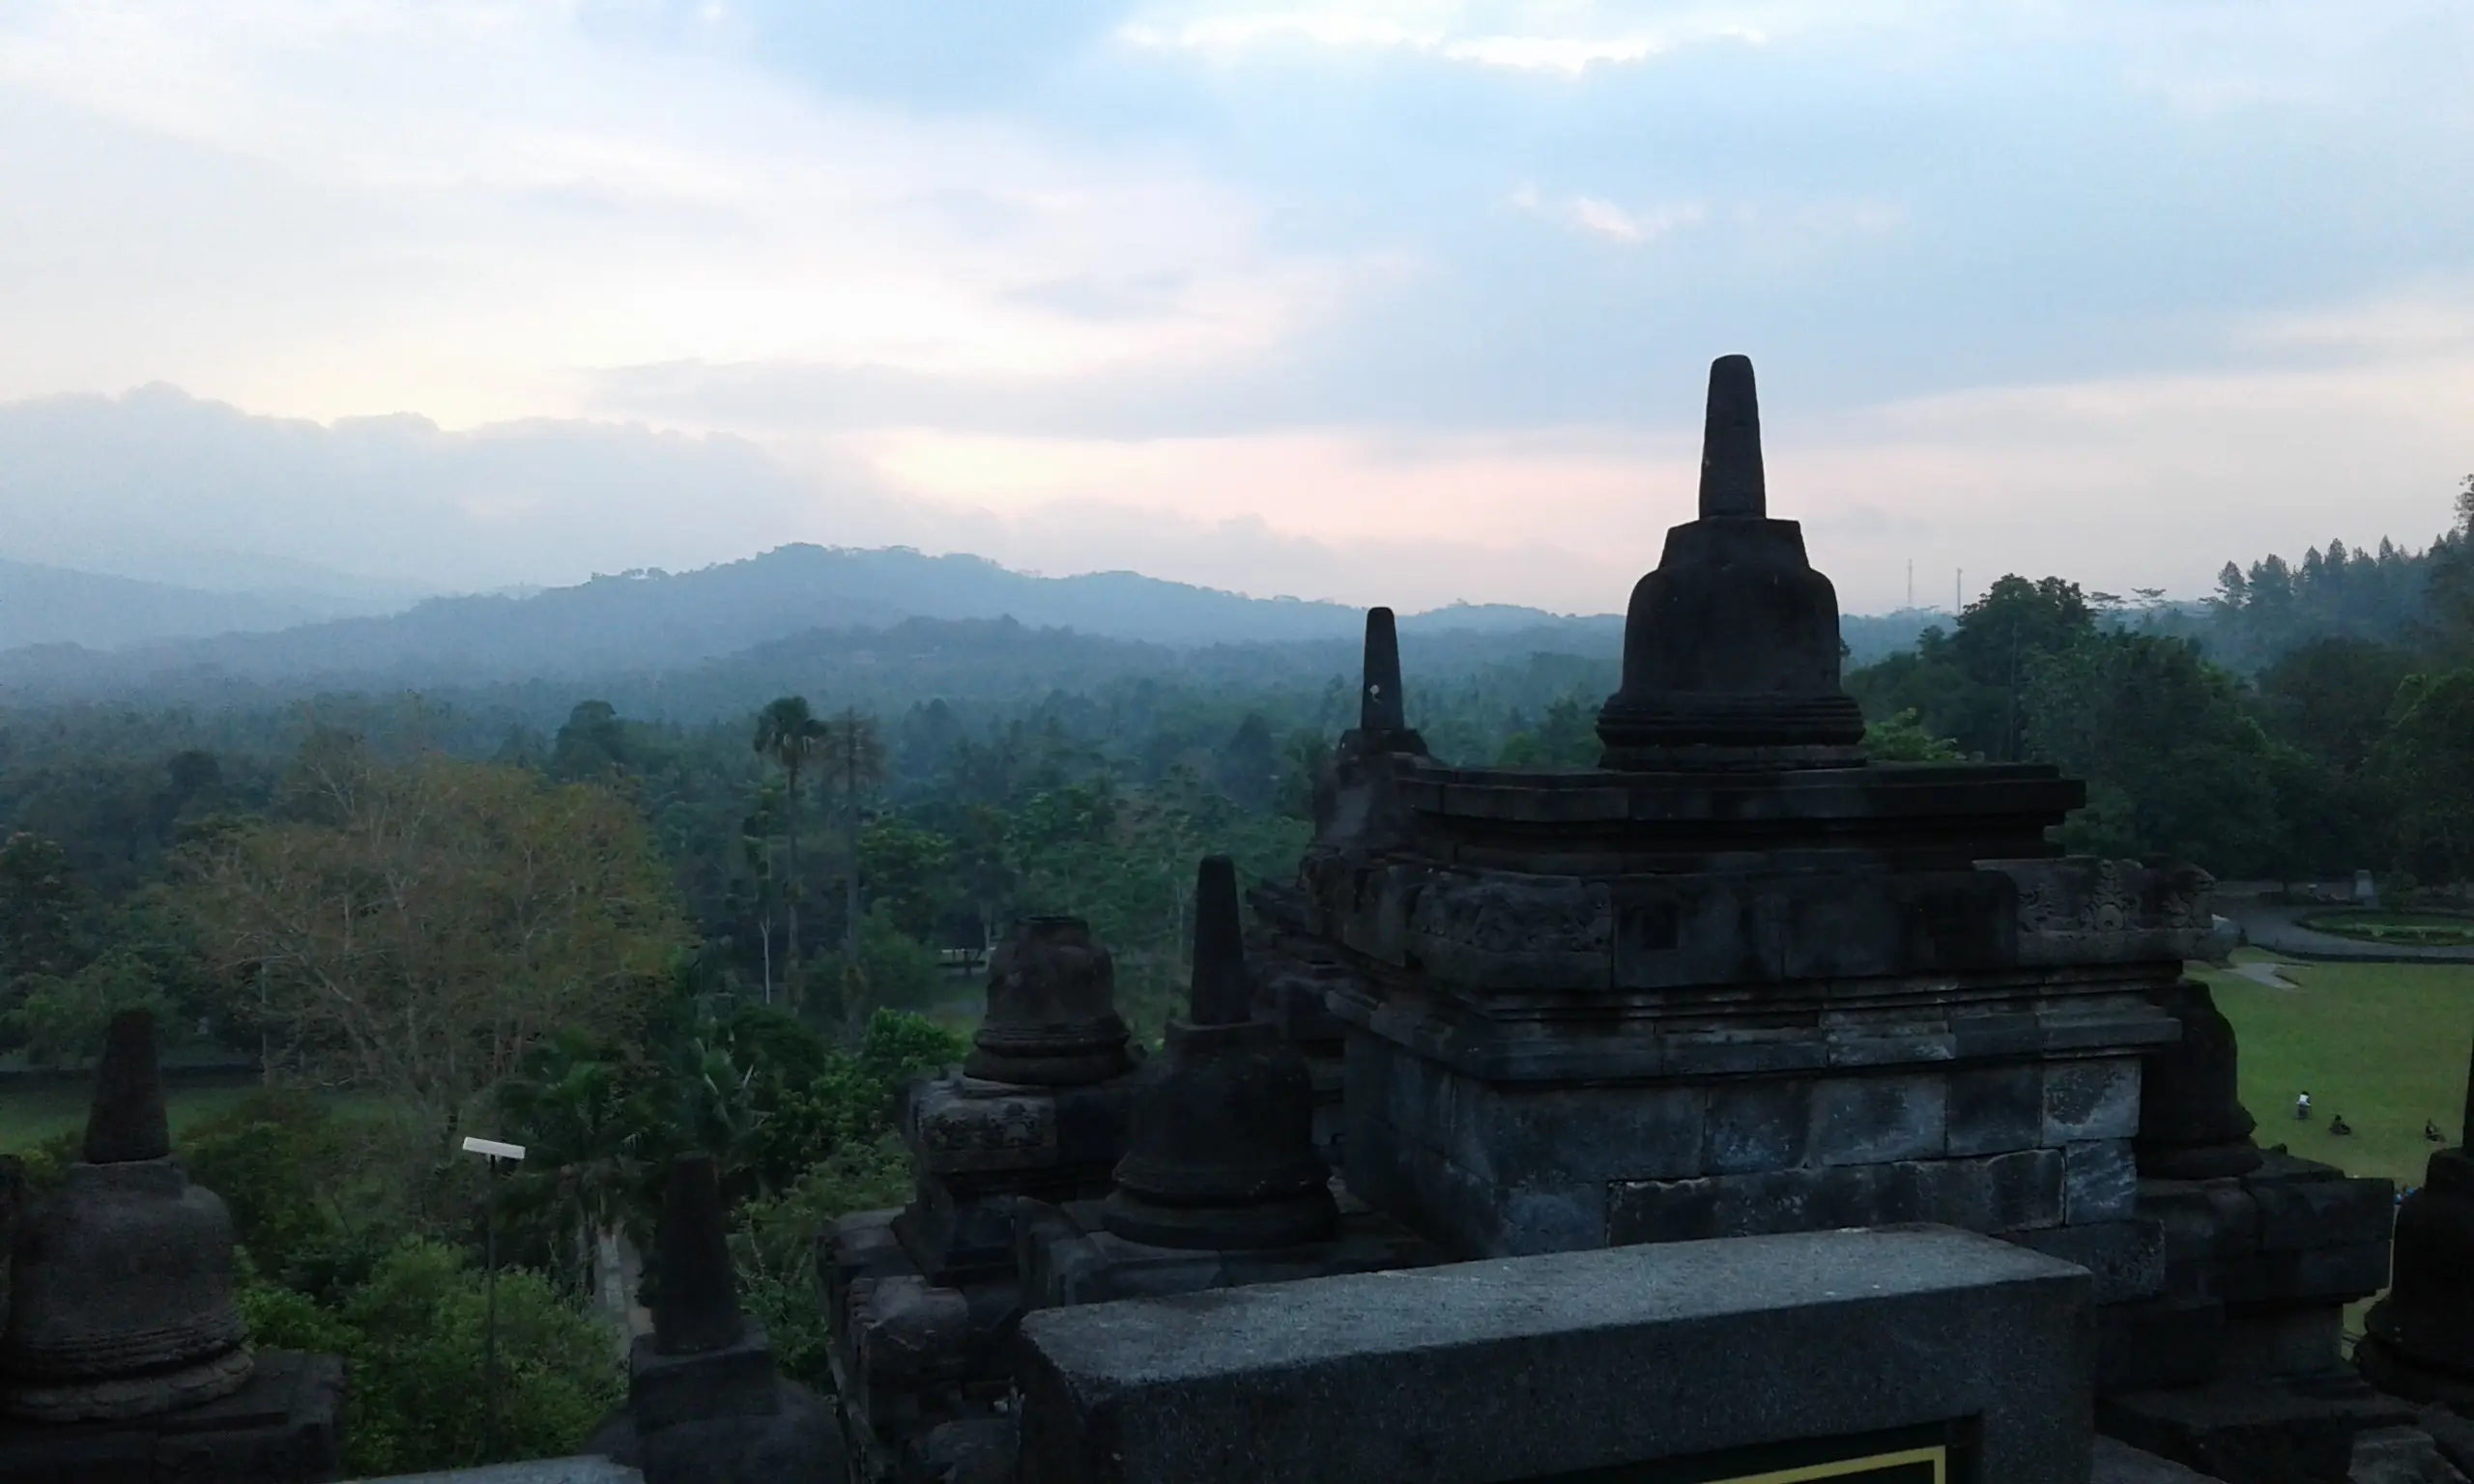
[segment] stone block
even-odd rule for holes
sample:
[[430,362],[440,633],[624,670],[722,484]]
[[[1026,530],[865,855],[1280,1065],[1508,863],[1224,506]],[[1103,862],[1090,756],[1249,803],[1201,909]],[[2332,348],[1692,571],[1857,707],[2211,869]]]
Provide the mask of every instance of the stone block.
[[1613,1243],[1692,1241],[1926,1220],[1992,1232],[2055,1226],[2061,1219],[2063,1160],[2059,1151],[2034,1150],[1974,1159],[1900,1161],[1885,1164],[1793,1169],[1676,1181],[1613,1182],[1607,1189],[1606,1241]]
[[1804,1163],[1813,1119],[1812,1085],[1804,1081],[1766,1080],[1725,1084],[1710,1089],[1704,1120],[1701,1172],[1710,1175],[1730,1175],[1783,1170]]
[[2065,1160],[2063,1151],[2038,1148],[1991,1157],[1984,1162],[1991,1184],[1994,1221],[1989,1230],[2001,1234],[2062,1224],[2065,1214]]
[[1974,1419],[1981,1477],[2008,1484],[2086,1484],[2090,1468],[2086,1275],[2064,1263],[1949,1229],[1905,1228],[1574,1252],[1033,1312],[1020,1328],[1023,1484],[1222,1484],[1346,1479],[1362,1484],[1474,1484],[1684,1460],[1712,1461],[1769,1444],[1857,1438]]
[[2091,1484],[2209,1484],[2207,1477],[2172,1462],[2132,1447],[2114,1439],[2100,1436],[2095,1440]]
[[919,1171],[939,1175],[1043,1168],[1058,1162],[1058,1130],[1055,1101],[1051,1097],[962,1077],[914,1084],[908,1097],[905,1133]]
[[2101,1306],[2096,1310],[2097,1337],[2096,1384],[2101,1393],[2196,1385],[2213,1377],[2226,1323],[2226,1308],[2218,1299],[2172,1293],[2155,1298]]
[[1949,1074],[1945,1102],[1946,1151],[1951,1156],[1993,1155],[2034,1148],[2043,1142],[2043,1069],[2033,1064],[1959,1069]]
[[775,1363],[762,1326],[750,1319],[738,1343],[715,1352],[667,1356],[656,1349],[651,1335],[635,1337],[630,1354],[628,1409],[639,1430],[649,1431],[703,1417],[765,1414],[777,1407]]
[[1055,1123],[1055,1159],[1061,1166],[1112,1166],[1124,1152],[1136,1074],[1129,1074],[1099,1083],[1056,1088],[1050,1092]]
[[1819,1082],[1811,1094],[1812,1128],[1808,1143],[1810,1156],[1824,1165],[1875,1164],[1941,1156],[1944,1150],[1946,1086],[1939,1073],[1829,1079]]
[[2064,1224],[2083,1225],[2125,1220],[2134,1214],[2138,1184],[2131,1142],[2127,1138],[2075,1143],[2065,1147]]
[[1132,1241],[1069,1215],[1069,1226],[1050,1228],[1044,1242],[1025,1255],[1024,1307],[1036,1311],[1204,1292],[1243,1285],[1287,1282],[1338,1274],[1400,1270],[1432,1265],[1443,1256],[1430,1243],[1389,1219],[1367,1212],[1345,1216],[1334,1240],[1291,1247],[1242,1251],[1214,1251],[1164,1248]]
[[2258,1213],[2258,1247],[2270,1252],[2388,1242],[2394,1225],[2395,1192],[2393,1184],[2383,1178],[2256,1183],[2249,1187]]
[[269,1349],[258,1353],[249,1382],[235,1393],[171,1413],[109,1423],[45,1424],[0,1420],[0,1484],[309,1484],[334,1478],[340,1473],[345,1379],[343,1363],[334,1356]]
[[2009,1238],[2022,1245],[2086,1269],[2093,1278],[2093,1301],[2104,1305],[2155,1297],[2163,1291],[2166,1277],[2162,1225],[2154,1220],[2134,1218],[2122,1221],[2065,1226],[2016,1233]]
[[2303,1382],[2221,1381],[2201,1386],[2103,1395],[2096,1403],[2098,1429],[2125,1442],[2233,1484],[2345,1484],[2350,1470],[2354,1437],[2365,1430],[2412,1423],[2413,1410],[2380,1397],[2358,1381],[2341,1376]]
[[1703,1173],[1705,1093],[1698,1087],[1492,1088],[1466,1079],[1463,1122],[1446,1151],[1455,1161],[1484,1178],[1536,1186],[1600,1184],[1609,1180],[1674,1178]]
[[2329,1302],[2312,1306],[2229,1312],[2218,1351],[2217,1374],[2229,1379],[2269,1379],[2318,1376],[2337,1371],[2343,1362],[2344,1311],[2341,1304]]
[[2441,1453],[2431,1436],[2416,1428],[2401,1427],[2370,1429],[2355,1435],[2347,1484],[2465,1484],[2465,1477]]
[[868,1385],[916,1385],[959,1378],[966,1367],[969,1316],[968,1298],[958,1291],[935,1287],[918,1277],[900,1276],[858,1280],[848,1300],[857,1363]]
[[2348,1301],[2373,1295],[2388,1284],[2390,1250],[2386,1243],[2367,1243],[2353,1246],[2297,1252],[2256,1253],[2223,1264],[2219,1275],[2223,1297],[2231,1306],[2286,1304],[2315,1300]]
[[2043,1127],[2040,1142],[2053,1146],[2094,1140],[2129,1139],[2137,1133],[2140,1114],[2140,1062],[2132,1057],[2057,1062],[2043,1069]]

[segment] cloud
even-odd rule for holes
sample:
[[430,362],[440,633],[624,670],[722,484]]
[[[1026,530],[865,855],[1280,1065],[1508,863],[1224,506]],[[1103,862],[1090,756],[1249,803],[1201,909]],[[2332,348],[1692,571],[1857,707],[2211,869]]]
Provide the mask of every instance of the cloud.
[[597,571],[706,565],[801,537],[862,546],[916,540],[932,522],[858,466],[818,462],[797,472],[744,439],[662,433],[640,426],[533,419],[453,433],[414,416],[342,419],[331,424],[257,416],[158,385],[112,398],[70,395],[0,405],[0,556],[209,587],[329,586],[352,576],[380,580],[397,590],[474,589],[580,581]]
[[[1517,72],[1576,78],[1596,68],[1641,63],[1693,42],[1723,41],[1759,44],[1766,39],[1760,30],[1704,15],[1671,15],[1659,29],[1641,29],[1629,7],[1551,5],[1482,7],[1427,3],[1392,5],[1311,5],[1274,10],[1189,7],[1181,18],[1165,14],[1127,23],[1117,34],[1122,43],[1140,50],[1188,53],[1231,60],[1275,57],[1301,46],[1330,52],[1390,52]],[[1507,22],[1522,29],[1489,29]]]
[[[2290,0],[1970,8],[1901,0],[1620,3],[1616,0],[966,0],[922,8],[842,0],[31,0],[0,14],[0,396],[60,436],[6,488],[0,541],[126,554],[131,532],[455,586],[706,560],[787,539],[978,542],[1055,568],[1086,551],[1207,581],[1351,590],[1349,562],[1401,593],[1611,607],[1685,500],[1707,360],[1744,350],[1762,364],[1779,482],[1853,603],[1896,602],[1906,564],[2063,569],[2112,588],[2201,581],[2217,561],[2284,542],[2426,530],[2464,467],[2474,196],[2474,14],[2439,0],[2365,0],[2343,14]],[[276,420],[226,424],[135,397],[51,401],[163,382]],[[111,442],[178,424],[177,458]]]

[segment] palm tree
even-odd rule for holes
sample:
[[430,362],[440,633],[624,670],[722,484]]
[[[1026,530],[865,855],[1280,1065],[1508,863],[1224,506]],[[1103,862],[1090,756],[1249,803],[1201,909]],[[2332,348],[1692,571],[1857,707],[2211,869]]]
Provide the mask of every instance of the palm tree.
[[840,795],[847,852],[845,963],[855,963],[859,914],[859,874],[857,861],[857,839],[861,802],[867,792],[881,785],[885,775],[885,751],[875,720],[849,708],[824,726],[824,739],[820,749],[827,787]]
[[768,703],[757,716],[752,750],[775,763],[783,772],[786,784],[784,811],[789,858],[789,877],[785,894],[788,928],[786,950],[786,976],[794,985],[799,941],[797,908],[800,882],[797,849],[797,810],[800,771],[818,752],[827,727],[813,716],[805,697],[787,695]]
[[630,1302],[639,1270],[645,1194],[656,1167],[648,1156],[662,1127],[646,1087],[620,1061],[572,1031],[533,1051],[522,1072],[502,1086],[498,1095],[511,1133],[522,1136],[530,1152],[508,1192],[518,1206],[547,1211],[572,1244],[572,1259],[624,1354]]

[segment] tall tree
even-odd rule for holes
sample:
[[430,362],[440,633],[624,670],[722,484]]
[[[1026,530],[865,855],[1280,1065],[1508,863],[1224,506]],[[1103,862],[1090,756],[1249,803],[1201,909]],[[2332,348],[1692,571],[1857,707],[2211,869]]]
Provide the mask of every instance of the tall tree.
[[856,955],[860,918],[860,878],[858,842],[864,801],[885,779],[885,750],[875,719],[850,708],[823,725],[818,752],[825,785],[838,799],[846,846],[846,874],[845,955]]
[[439,1131],[476,1096],[510,1075],[542,1039],[563,1031],[612,1040],[633,1032],[668,979],[687,935],[640,814],[621,800],[590,785],[552,785],[531,770],[451,760],[433,755],[396,765],[326,738],[311,739],[282,813],[202,842],[188,858],[185,897],[205,950],[229,978],[232,1012],[264,1026],[273,1057],[317,1079],[375,1090]]
[[802,882],[798,861],[797,813],[800,773],[817,754],[828,728],[812,714],[808,700],[802,696],[784,696],[768,703],[757,716],[752,749],[781,769],[785,780],[784,821],[789,860],[785,896],[788,929],[786,960],[795,996],[796,969],[800,945],[797,908]]

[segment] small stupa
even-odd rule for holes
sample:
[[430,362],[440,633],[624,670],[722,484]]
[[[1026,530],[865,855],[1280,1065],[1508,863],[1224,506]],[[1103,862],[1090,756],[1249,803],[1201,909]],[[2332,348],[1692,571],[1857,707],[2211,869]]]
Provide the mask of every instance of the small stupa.
[[1328,1167],[1314,1146],[1312,1090],[1306,1062],[1273,1024],[1253,1017],[1253,989],[1246,964],[1233,863],[1226,856],[1210,856],[1198,868],[1194,965],[1187,1016],[1167,1023],[1163,1054],[1145,1069],[1136,1094],[1127,1152],[1103,1213],[1107,1230],[1129,1241],[1165,1247],[1228,1250],[1280,1247],[1321,1241],[1333,1235],[1338,1220]]
[[248,1383],[253,1363],[233,1288],[234,1226],[221,1198],[190,1183],[173,1157],[152,1015],[129,1010],[110,1023],[79,1162],[71,1165],[64,1189],[30,1212],[14,1244],[9,1323],[0,1340],[0,1409],[16,1417],[56,1422],[132,1418],[178,1410],[231,1394]]
[[141,1010],[114,1016],[102,1051],[80,1159],[69,1166],[65,1184],[25,1211],[12,1243],[9,1310],[0,1338],[0,1482],[124,1477],[131,1460],[146,1461],[147,1477],[160,1484],[244,1479],[289,1484],[334,1478],[340,1467],[344,1375],[337,1356],[250,1348],[234,1292],[235,1230],[225,1205],[214,1192],[190,1183],[173,1156],[153,1017]]
[[657,1233],[652,1299],[653,1332],[633,1343],[628,1405],[604,1422],[585,1449],[640,1470],[648,1484],[769,1484],[842,1477],[847,1467],[843,1434],[831,1408],[812,1391],[780,1376],[764,1328],[741,1311],[715,1164],[709,1154],[677,1156],[669,1169]]

